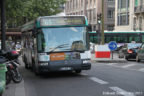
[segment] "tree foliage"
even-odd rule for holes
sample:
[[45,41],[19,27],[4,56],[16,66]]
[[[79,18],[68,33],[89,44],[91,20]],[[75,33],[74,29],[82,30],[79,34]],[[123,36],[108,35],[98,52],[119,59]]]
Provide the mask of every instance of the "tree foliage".
[[60,6],[64,4],[66,0],[6,0],[6,12],[7,26],[12,27],[16,27],[20,26],[26,22],[30,21],[40,16],[45,16],[54,15],[62,11],[60,7]]

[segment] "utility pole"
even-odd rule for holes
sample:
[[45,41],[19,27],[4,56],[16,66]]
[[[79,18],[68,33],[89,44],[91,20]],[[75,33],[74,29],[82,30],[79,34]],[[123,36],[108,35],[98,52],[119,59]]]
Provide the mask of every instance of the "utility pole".
[[5,14],[5,0],[2,0],[0,1],[1,5],[1,46],[2,44],[1,48],[2,50],[6,50],[5,43],[6,38],[5,31],[5,21],[6,23]]
[[104,0],[102,0],[102,33],[101,37],[102,35],[101,39],[101,43],[104,44],[105,43],[104,39],[105,41],[104,34]]

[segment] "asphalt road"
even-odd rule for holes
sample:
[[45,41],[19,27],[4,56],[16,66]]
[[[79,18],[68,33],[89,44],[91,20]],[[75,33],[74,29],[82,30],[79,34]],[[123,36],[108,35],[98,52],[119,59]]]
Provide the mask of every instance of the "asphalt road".
[[35,74],[31,71],[24,68],[23,63],[21,67],[20,65],[20,70],[23,76],[23,81],[20,83],[16,84],[12,82],[8,85],[4,95],[2,96],[144,96],[144,62],[138,63],[134,61],[129,61],[125,63],[92,63],[92,69],[87,71],[81,71],[83,72],[79,74],[68,72],[63,72],[51,73],[45,74],[41,76],[35,76]]
[[131,62],[123,63],[93,63],[92,65],[92,69],[88,71],[84,71],[80,74],[73,73],[69,72],[65,72],[51,73],[45,74],[41,76],[35,76],[34,73],[29,70],[24,69],[23,65],[20,69],[23,75],[24,81],[25,96],[144,96],[144,63],[137,63],[133,61],[129,61]]

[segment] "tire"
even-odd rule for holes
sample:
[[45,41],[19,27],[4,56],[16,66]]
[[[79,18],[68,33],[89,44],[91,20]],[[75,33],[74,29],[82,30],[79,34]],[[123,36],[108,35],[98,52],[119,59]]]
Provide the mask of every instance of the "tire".
[[40,71],[37,69],[36,68],[34,65],[34,72],[36,76],[40,75]]
[[81,70],[75,70],[76,73],[81,73]]
[[24,57],[25,69],[29,69],[28,64],[27,65],[25,55]]
[[130,59],[126,58],[127,61],[130,61],[128,60]]
[[129,60],[128,56],[125,56],[125,58],[128,62]]
[[12,80],[11,75],[9,71],[7,71],[6,74],[6,85],[8,85],[11,81]]
[[29,69],[28,64],[25,64],[25,69]]
[[31,71],[32,71],[36,70],[34,68],[35,63],[33,59],[32,58],[32,62]]
[[136,62],[140,62],[140,60],[137,54],[136,58]]
[[12,80],[16,83],[20,83],[22,81],[22,77],[20,73],[16,67],[16,69],[11,71],[13,71],[12,78]]

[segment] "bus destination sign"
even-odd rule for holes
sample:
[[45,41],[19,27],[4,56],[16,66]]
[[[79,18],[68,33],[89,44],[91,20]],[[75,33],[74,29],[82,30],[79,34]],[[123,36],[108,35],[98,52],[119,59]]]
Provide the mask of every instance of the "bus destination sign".
[[68,25],[84,25],[85,23],[85,18],[83,17],[84,18],[80,17],[44,17],[46,18],[41,18],[40,21],[40,26],[55,26]]

